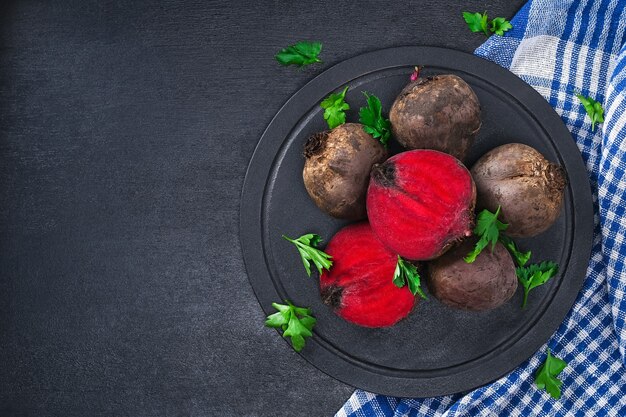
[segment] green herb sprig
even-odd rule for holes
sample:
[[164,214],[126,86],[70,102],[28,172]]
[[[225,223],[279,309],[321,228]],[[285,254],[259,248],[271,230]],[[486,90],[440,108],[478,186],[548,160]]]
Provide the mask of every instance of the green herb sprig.
[[551,355],[549,347],[547,350],[547,356],[544,364],[540,367],[535,375],[535,383],[538,389],[544,389],[555,399],[559,399],[561,396],[561,387],[563,382],[556,377],[567,367],[567,363],[561,359]]
[[372,94],[365,92],[362,93],[366,96],[367,106],[360,108],[359,117],[360,115],[359,122],[364,125],[364,131],[380,141],[387,148],[389,139],[391,135],[391,126],[390,121],[382,116],[382,106],[379,98]]
[[499,205],[495,213],[493,213],[486,209],[482,210],[477,217],[477,223],[474,229],[474,234],[479,237],[479,239],[476,244],[474,250],[467,255],[464,259],[467,263],[473,263],[481,252],[486,247],[491,243],[491,251],[493,251],[498,241],[501,232],[507,229],[508,225],[498,220],[498,216],[500,213],[500,206]]
[[595,129],[595,124],[604,122],[604,110],[601,104],[590,97],[586,97],[581,94],[576,94],[577,98],[580,100],[584,107],[588,116],[590,117],[592,124],[592,131],[596,130]]
[[305,347],[305,338],[312,336],[312,330],[316,323],[316,319],[311,314],[311,310],[308,308],[297,307],[287,300],[285,304],[271,303],[277,312],[266,317],[265,326],[272,328],[280,328],[283,332],[283,337],[290,337],[292,346],[298,353]]
[[499,36],[503,36],[505,32],[509,30],[513,27],[509,21],[502,17],[496,17],[488,23],[488,17],[486,11],[483,14],[479,13],[463,12],[462,14],[465,21],[472,32],[482,32],[488,36],[493,33]]
[[322,62],[318,57],[322,49],[322,43],[318,42],[300,41],[281,50],[275,55],[275,59],[282,65],[286,66],[291,65],[296,65],[301,67],[315,63],[320,63]]
[[530,259],[531,255],[531,251],[523,252],[519,251],[514,241],[509,237],[503,234],[500,234],[499,239],[502,244],[506,247],[518,265],[518,266],[522,267],[526,265],[526,264]]
[[551,278],[557,274],[558,270],[558,265],[551,261],[545,261],[538,264],[532,264],[526,267],[520,267],[516,268],[516,272],[518,280],[523,287],[524,293],[522,305],[522,309],[526,307],[528,296],[531,290],[546,283]]
[[321,275],[323,269],[329,270],[332,265],[331,256],[316,247],[322,240],[320,236],[316,234],[305,234],[296,239],[292,239],[284,235],[282,237],[296,246],[303,262],[306,271],[309,277],[311,276],[311,272],[310,263],[313,262],[317,269],[319,274]]
[[327,122],[329,129],[332,129],[340,125],[345,123],[346,119],[345,111],[350,109],[349,104],[345,102],[345,96],[348,88],[347,85],[341,93],[332,93],[319,104],[324,110],[324,118]]
[[490,31],[495,34],[499,36],[503,36],[505,32],[513,28],[513,27],[509,21],[502,17],[495,17],[491,22],[490,27]]
[[421,287],[421,278],[417,267],[411,263],[404,260],[398,255],[397,264],[394,272],[393,283],[399,288],[403,288],[407,283],[409,289],[413,295],[419,294],[422,299],[428,299]]

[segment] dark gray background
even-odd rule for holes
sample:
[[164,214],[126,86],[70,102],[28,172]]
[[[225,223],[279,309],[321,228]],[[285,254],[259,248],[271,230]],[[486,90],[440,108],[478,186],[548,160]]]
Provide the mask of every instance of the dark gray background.
[[[286,99],[315,75],[339,61],[367,51],[399,45],[436,45],[472,52],[486,37],[468,32],[460,11],[487,11],[493,16],[511,17],[524,1],[381,1],[241,2],[184,1],[3,1],[0,5],[0,416],[332,416],[354,389],[323,374],[295,353],[274,330],[263,328],[264,317],[247,280],[238,239],[239,198],[246,167],[261,133]],[[324,42],[323,63],[303,70],[280,67],[272,57],[281,48],[304,38]]]

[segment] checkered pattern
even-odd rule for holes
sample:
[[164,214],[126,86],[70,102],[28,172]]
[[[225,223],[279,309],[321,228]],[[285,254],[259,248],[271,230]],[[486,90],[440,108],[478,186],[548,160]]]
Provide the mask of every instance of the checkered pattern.
[[[503,37],[493,36],[476,50],[476,54],[508,68],[544,96],[562,118],[580,149],[588,170],[594,201],[594,233],[592,253],[584,286],[572,310],[547,344],[554,354],[568,362],[568,366],[559,377],[563,382],[561,400],[553,400],[546,392],[537,390],[534,385],[534,374],[545,358],[546,345],[510,374],[488,385],[464,394],[424,399],[404,399],[380,396],[357,390],[338,413],[337,417],[356,416],[596,416],[626,416],[626,300],[626,53],[626,0],[530,0],[512,19],[513,29]],[[594,133],[583,107],[574,95],[578,92],[602,102],[605,110],[605,121]]]

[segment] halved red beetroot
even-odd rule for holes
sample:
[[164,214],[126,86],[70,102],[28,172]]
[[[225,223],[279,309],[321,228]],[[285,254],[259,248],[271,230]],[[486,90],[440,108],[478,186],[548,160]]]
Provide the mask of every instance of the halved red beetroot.
[[453,156],[435,150],[412,150],[395,155],[382,164],[373,166],[367,197],[367,213],[372,230],[386,247],[404,258],[412,260],[428,260],[440,256],[455,243],[472,234],[476,193],[476,187],[467,168]]
[[393,325],[409,314],[416,302],[416,298],[407,287],[398,288],[392,281],[397,261],[397,256],[385,248],[372,231],[367,221],[347,226],[334,235],[324,251],[332,256],[333,264],[329,271],[324,271],[320,278],[320,289],[322,301],[334,310],[336,314],[348,321],[361,326],[370,327],[385,327]]

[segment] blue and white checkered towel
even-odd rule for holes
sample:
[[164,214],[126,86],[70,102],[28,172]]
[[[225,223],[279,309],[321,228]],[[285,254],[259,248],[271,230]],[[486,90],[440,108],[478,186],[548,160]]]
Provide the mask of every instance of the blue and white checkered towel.
[[[424,399],[405,399],[376,395],[357,390],[336,416],[609,416],[626,417],[626,264],[626,36],[626,0],[530,0],[511,21],[514,28],[503,37],[493,36],[476,50],[476,54],[511,70],[545,97],[562,118],[580,149],[588,170],[594,201],[594,241],[585,283],[572,310],[547,344],[555,355],[565,360],[569,366],[558,376],[563,382],[561,399],[555,400],[534,386],[534,374],[545,358],[546,345],[510,374],[489,385],[464,394]],[[575,95],[577,91],[602,103],[605,110],[605,122],[594,132],[583,107]]]

